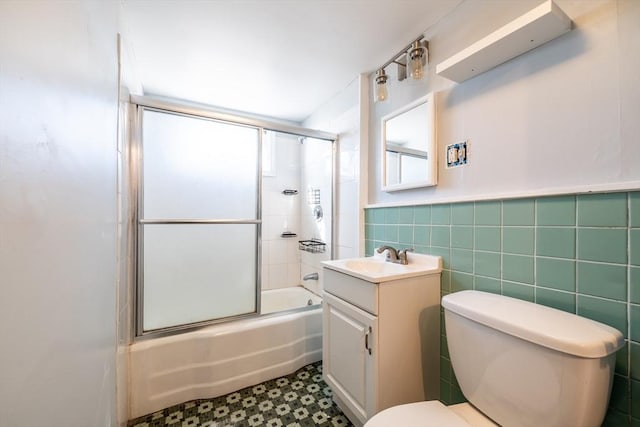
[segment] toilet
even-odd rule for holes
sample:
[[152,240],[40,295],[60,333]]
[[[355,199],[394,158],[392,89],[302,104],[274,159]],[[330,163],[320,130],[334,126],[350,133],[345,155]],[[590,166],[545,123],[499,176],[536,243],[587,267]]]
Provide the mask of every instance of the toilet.
[[462,291],[442,297],[449,352],[453,369],[462,391],[469,403],[446,406],[438,401],[410,403],[385,409],[368,420],[364,427],[425,427],[488,427],[493,426],[516,427],[522,426],[531,427],[596,427],[601,425],[607,409],[615,365],[615,352],[624,345],[624,338],[618,330],[595,321],[548,307],[504,296],[477,291]]

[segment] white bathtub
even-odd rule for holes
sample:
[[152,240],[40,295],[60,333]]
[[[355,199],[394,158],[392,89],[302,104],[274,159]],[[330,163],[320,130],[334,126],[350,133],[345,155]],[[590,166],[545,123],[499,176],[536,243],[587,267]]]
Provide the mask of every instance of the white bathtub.
[[[322,354],[322,312],[318,306],[311,309],[225,323],[182,334],[136,342],[130,346],[130,407],[129,420],[180,403],[196,399],[216,397],[280,376],[288,374],[308,364],[321,360]],[[284,300],[302,302],[298,307],[307,305],[309,298],[315,303],[321,301],[317,296],[301,288],[268,290],[262,293],[263,308],[271,311],[292,310],[295,306],[282,306],[279,301]]]

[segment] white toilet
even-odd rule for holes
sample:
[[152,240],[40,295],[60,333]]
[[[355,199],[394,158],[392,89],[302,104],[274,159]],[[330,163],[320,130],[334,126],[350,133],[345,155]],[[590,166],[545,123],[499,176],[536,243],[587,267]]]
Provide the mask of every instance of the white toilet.
[[412,403],[389,408],[377,414],[366,423],[364,427],[415,427],[422,426],[445,427],[522,426],[541,427],[580,427],[601,426],[608,404],[615,364],[615,352],[624,345],[624,338],[619,331],[606,325],[562,311],[508,297],[476,291],[462,291],[442,297],[449,353],[454,372],[468,403],[446,406],[438,401]]

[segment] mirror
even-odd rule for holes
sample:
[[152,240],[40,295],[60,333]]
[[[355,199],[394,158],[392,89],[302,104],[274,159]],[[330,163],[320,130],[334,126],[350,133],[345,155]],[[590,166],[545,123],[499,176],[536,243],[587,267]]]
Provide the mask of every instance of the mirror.
[[433,92],[392,113],[383,117],[381,121],[382,129],[382,190],[388,192],[437,185],[437,168],[435,144],[435,110]]

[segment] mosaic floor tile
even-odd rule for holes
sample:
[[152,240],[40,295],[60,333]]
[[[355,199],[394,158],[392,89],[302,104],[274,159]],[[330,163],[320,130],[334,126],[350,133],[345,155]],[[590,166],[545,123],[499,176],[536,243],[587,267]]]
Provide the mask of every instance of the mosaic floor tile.
[[128,427],[310,427],[314,426],[331,427],[351,427],[351,423],[333,402],[331,390],[322,379],[322,361],[301,368],[292,374],[265,382],[224,396],[187,402],[129,421]]

